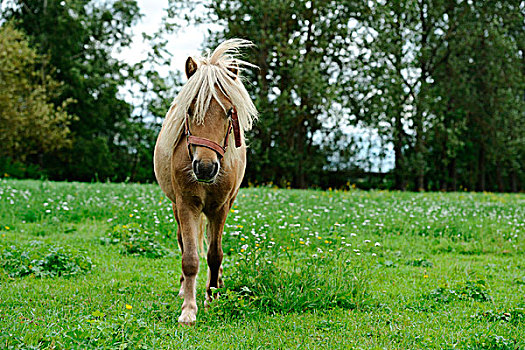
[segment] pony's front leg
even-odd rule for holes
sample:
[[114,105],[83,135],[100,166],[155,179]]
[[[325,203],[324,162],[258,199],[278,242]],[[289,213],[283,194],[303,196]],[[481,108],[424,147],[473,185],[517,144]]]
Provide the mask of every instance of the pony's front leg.
[[183,282],[182,286],[184,299],[182,307],[182,313],[177,321],[182,324],[193,324],[196,320],[197,309],[196,298],[196,279],[199,267],[199,258],[197,250],[198,244],[198,228],[200,212],[190,205],[186,205],[181,201],[177,201],[177,214],[179,219],[181,231],[181,237],[183,249],[182,258],[182,268]]
[[212,300],[213,289],[216,288],[221,287],[222,281],[221,279],[223,254],[222,243],[222,236],[225,223],[229,210],[228,206],[223,206],[223,207],[213,212],[207,213],[208,221],[208,242],[207,263],[209,268],[208,275],[208,279],[206,291],[206,300],[205,305]]

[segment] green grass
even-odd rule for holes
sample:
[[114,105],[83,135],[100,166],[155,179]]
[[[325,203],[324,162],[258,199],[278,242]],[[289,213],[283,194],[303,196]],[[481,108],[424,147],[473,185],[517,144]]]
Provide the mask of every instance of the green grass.
[[195,327],[180,327],[177,322],[182,302],[177,296],[181,268],[170,204],[156,185],[59,183],[36,181],[0,180],[0,348],[29,349],[141,348],[170,349],[188,348],[233,349],[357,348],[364,349],[525,349],[525,194],[419,193],[344,191],[306,191],[265,188],[242,189],[228,218],[223,241],[225,288],[218,291],[220,297],[207,312],[203,306],[207,264],[202,260],[198,281],[199,311]]

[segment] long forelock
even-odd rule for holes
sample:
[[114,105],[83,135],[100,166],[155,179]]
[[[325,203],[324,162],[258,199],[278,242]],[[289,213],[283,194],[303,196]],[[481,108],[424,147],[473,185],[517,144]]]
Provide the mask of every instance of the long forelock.
[[[231,71],[236,70],[240,72],[245,68],[255,66],[238,58],[238,52],[240,48],[253,45],[249,41],[238,39],[232,39],[224,42],[212,53],[203,58],[196,58],[198,68],[183,87],[173,102],[164,122],[173,140],[172,148],[178,143],[184,132],[184,121],[188,110],[193,102],[192,115],[192,122],[204,125],[207,112],[213,98],[226,111],[219,96],[218,89],[229,99],[237,111],[242,136],[243,134],[252,128],[253,122],[259,115],[240,77]],[[235,148],[230,145],[227,153],[238,155]],[[234,138],[230,136],[230,142]]]

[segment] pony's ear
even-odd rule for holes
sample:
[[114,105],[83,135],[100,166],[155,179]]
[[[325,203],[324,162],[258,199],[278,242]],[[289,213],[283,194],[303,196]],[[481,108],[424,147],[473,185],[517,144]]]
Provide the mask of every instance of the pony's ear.
[[229,67],[228,68],[229,71],[233,73],[233,79],[236,79],[238,75],[239,69],[238,70],[238,66],[239,65],[235,64]]
[[185,72],[188,79],[194,74],[198,67],[196,62],[191,58],[193,57],[188,57],[185,64]]

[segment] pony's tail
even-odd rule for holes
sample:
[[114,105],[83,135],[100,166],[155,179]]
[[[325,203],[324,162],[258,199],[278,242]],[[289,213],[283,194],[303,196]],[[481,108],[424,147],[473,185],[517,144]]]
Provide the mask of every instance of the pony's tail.
[[203,212],[202,214],[201,212],[198,228],[198,245],[200,252],[201,257],[205,258],[206,256],[206,252],[204,249],[204,242],[206,239],[205,233],[206,221],[206,217]]

